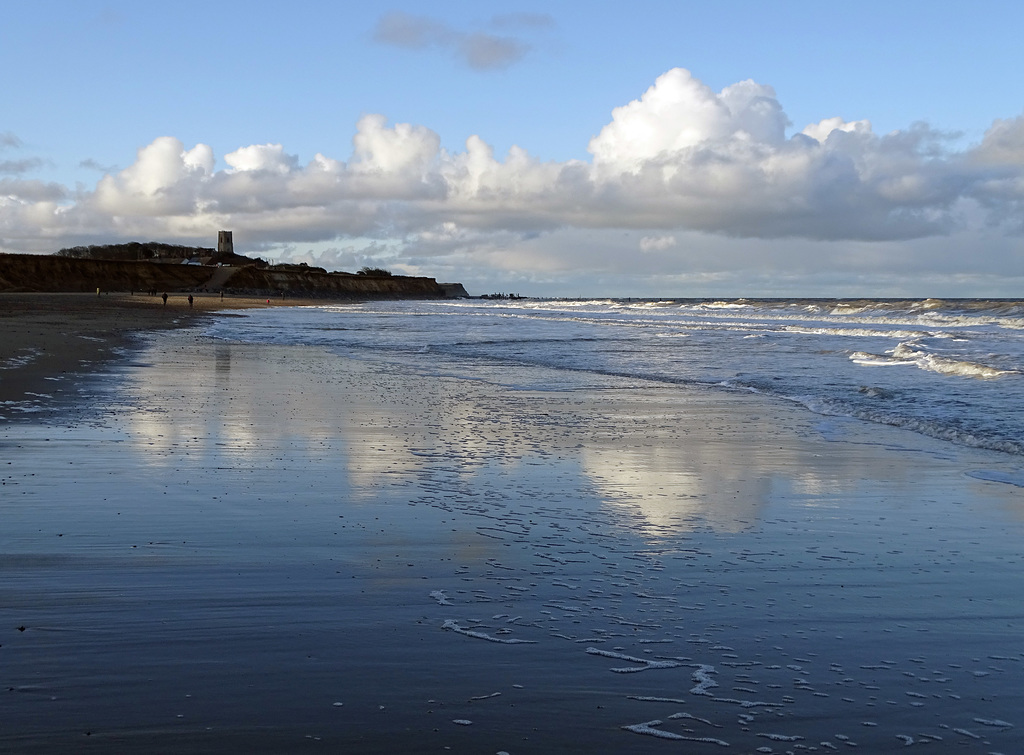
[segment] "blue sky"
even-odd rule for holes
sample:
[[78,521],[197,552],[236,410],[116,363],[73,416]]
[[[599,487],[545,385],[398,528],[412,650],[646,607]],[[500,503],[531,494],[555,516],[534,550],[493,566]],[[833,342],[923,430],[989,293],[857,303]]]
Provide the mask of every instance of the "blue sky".
[[42,2],[8,7],[0,31],[0,65],[5,73],[0,112],[0,251],[45,253],[74,244],[147,239],[213,245],[218,228],[230,228],[245,252],[351,270],[367,264],[465,282],[476,293],[498,290],[545,295],[802,295],[1016,296],[1024,282],[1024,45],[1024,5],[1006,2],[938,3],[473,2],[364,4],[295,2]]

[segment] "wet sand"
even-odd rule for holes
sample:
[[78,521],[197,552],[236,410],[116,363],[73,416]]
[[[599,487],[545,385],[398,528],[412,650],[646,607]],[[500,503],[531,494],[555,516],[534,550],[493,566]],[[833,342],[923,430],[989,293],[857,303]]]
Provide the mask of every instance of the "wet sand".
[[[0,293],[0,415],[36,410],[63,391],[62,380],[70,385],[74,375],[95,371],[112,359],[117,358],[143,333],[192,325],[214,312],[273,306],[319,305],[324,302],[315,300],[249,297],[199,293],[194,295],[190,306],[187,294],[170,294],[166,303],[158,295],[136,294],[18,293]],[[13,403],[18,405],[4,412]]]
[[208,340],[189,328],[155,334],[85,378],[68,379],[66,399],[36,397],[41,411],[0,426],[0,669],[0,750],[23,752],[703,752],[900,751],[912,744],[933,752],[1020,752],[1024,634],[1021,488],[978,477],[1016,474],[1015,458],[956,448],[896,430],[825,419],[757,398],[609,380],[601,390],[538,392],[410,372],[336,357],[318,349],[242,345]]

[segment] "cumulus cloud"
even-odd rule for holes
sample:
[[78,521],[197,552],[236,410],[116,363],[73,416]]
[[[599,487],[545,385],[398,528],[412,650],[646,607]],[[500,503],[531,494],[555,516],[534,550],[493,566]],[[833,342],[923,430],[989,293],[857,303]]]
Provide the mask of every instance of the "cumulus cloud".
[[866,135],[871,133],[872,129],[871,123],[867,120],[860,120],[847,123],[841,117],[831,117],[816,123],[807,125],[801,133],[815,140],[821,144],[825,144],[832,132],[860,134]]
[[1013,119],[997,119],[986,133],[982,143],[972,154],[973,159],[980,163],[993,166],[1003,166],[1024,167],[1024,115]]
[[438,154],[440,143],[440,137],[428,128],[402,123],[388,129],[386,117],[379,115],[367,115],[359,120],[354,143],[352,170],[359,173],[380,176],[394,176],[400,179],[418,181],[424,179]]
[[[225,155],[224,160],[230,167],[229,171],[233,173],[252,171],[260,171],[286,175],[292,171],[298,164],[298,157],[285,154],[283,146],[279,144],[265,144],[243,147]],[[204,168],[208,174],[212,168],[212,154],[204,150],[203,153],[185,158],[189,163]]]
[[[521,38],[516,36],[494,34],[483,31],[463,31],[428,17],[418,16],[396,11],[386,14],[379,19],[374,31],[374,39],[379,43],[413,50],[436,49],[448,52],[472,69],[481,71],[505,68],[521,60],[530,50],[531,46]],[[517,31],[543,28],[551,25],[549,17],[542,14],[514,14],[495,17],[491,24],[496,28]]]
[[922,126],[888,135],[875,135],[868,121],[845,122],[838,118],[825,119],[788,139],[785,134],[789,122],[772,88],[746,80],[716,93],[685,70],[676,69],[660,76],[642,97],[613,111],[611,122],[589,143],[599,187],[611,204],[606,217],[619,224],[628,224],[628,215],[656,228],[676,225],[742,236],[792,236],[825,239],[848,238],[906,238],[945,232],[954,224],[953,208],[973,179],[950,160],[933,161],[934,145],[944,137]]
[[[682,68],[658,77],[638,98],[614,109],[607,124],[588,142],[590,160],[541,161],[517,145],[501,156],[481,136],[471,136],[460,150],[445,150],[437,133],[422,125],[389,122],[384,115],[368,114],[357,122],[350,155],[342,159],[318,153],[305,163],[279,143],[242,146],[225,154],[219,170],[212,147],[161,136],[140,149],[130,167],[104,175],[92,191],[69,192],[45,183],[8,179],[0,183],[0,246],[33,245],[52,238],[172,238],[208,241],[218,228],[238,228],[252,244],[329,243],[353,260],[384,252],[366,241],[386,242],[388,259],[409,269],[464,264],[513,275],[627,274],[695,270],[713,278],[734,266],[811,276],[823,267],[851,271],[846,255],[878,270],[939,265],[919,250],[940,247],[927,239],[960,238],[968,230],[1001,233],[1020,231],[1024,210],[1024,117],[996,121],[980,143],[965,151],[954,151],[951,138],[920,123],[886,134],[875,133],[869,120],[831,116],[794,128],[773,88],[748,79],[716,92]],[[409,46],[433,44],[450,29],[405,16],[389,33]],[[988,239],[984,253],[1004,255],[1012,268],[1012,252]],[[19,147],[17,136],[1,134],[0,146]],[[745,250],[767,243],[761,256]]]
[[22,180],[3,178],[0,181],[0,198],[5,196],[10,200],[15,200],[31,202],[54,202],[66,198],[67,192],[65,188],[59,184],[51,182],[45,182],[37,180]]
[[153,216],[190,214],[197,211],[203,183],[213,171],[214,161],[212,148],[201,144],[187,151],[179,140],[171,137],[160,137],[137,152],[135,164],[115,175],[106,175],[99,182],[94,193],[86,201],[100,211],[116,215],[149,215]]

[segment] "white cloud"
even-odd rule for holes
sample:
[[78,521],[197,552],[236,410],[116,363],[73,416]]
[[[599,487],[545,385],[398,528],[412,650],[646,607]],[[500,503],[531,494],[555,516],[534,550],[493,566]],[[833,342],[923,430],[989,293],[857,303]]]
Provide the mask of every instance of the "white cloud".
[[[252,245],[329,242],[353,259],[383,254],[385,247],[351,246],[346,239],[384,240],[390,262],[422,270],[432,264],[553,281],[588,276],[670,276],[688,271],[732,281],[741,269],[756,277],[793,275],[821,281],[823,271],[951,270],[943,238],[967,239],[966,232],[993,234],[973,257],[953,256],[965,270],[1020,274],[1021,239],[1006,234],[1020,231],[1024,216],[1024,117],[996,121],[980,143],[963,153],[950,150],[951,141],[922,123],[884,135],[875,134],[869,121],[826,117],[787,137],[789,122],[773,88],[747,80],[715,92],[683,69],[674,69],[659,77],[639,98],[613,110],[609,123],[589,142],[591,161],[542,162],[518,146],[499,157],[482,137],[471,136],[460,151],[442,150],[440,136],[422,124],[389,124],[384,115],[368,114],[357,122],[351,154],[344,160],[318,153],[305,165],[281,144],[246,145],[226,154],[218,171],[213,149],[203,143],[189,148],[173,137],[160,137],[141,149],[128,169],[107,172],[92,190],[71,191],[38,181],[5,179],[0,185],[0,246],[9,249],[43,249],[97,239],[155,238],[208,243],[217,228],[233,228]],[[20,148],[20,138],[0,133],[0,147]],[[440,31],[406,30],[411,45],[420,33]]]
[[1024,167],[1024,115],[1013,119],[997,119],[986,133],[982,143],[972,154],[973,158],[980,163],[996,166],[1007,166]]
[[381,115],[366,115],[357,123],[357,133],[353,141],[354,147],[352,169],[359,173],[383,176],[390,175],[420,180],[426,176],[431,164],[437,157],[440,146],[440,137],[428,128],[406,124],[398,124],[390,129],[386,125],[386,118]]
[[613,110],[612,120],[588,145],[596,165],[605,169],[608,173],[637,172],[650,162],[662,156],[669,156],[712,140],[730,137],[730,113],[724,102],[711,89],[682,69],[675,69],[661,76],[641,98]]
[[[230,172],[263,171],[285,175],[291,172],[298,165],[298,157],[284,154],[283,146],[279,144],[249,145],[225,155],[224,160],[230,167]],[[212,171],[213,159],[212,152],[203,145],[199,146],[205,148],[201,153],[195,154],[199,147],[186,155],[186,164],[204,168],[206,172]]]
[[825,144],[829,136],[834,132],[870,135],[872,130],[871,123],[865,120],[846,122],[841,117],[831,117],[817,123],[806,126],[801,133],[814,139],[820,143]]
[[137,152],[136,162],[116,175],[106,175],[99,182],[93,195],[85,199],[85,203],[112,215],[149,215],[156,216],[189,214],[196,210],[202,182],[207,179],[213,169],[213,153],[210,147],[201,144],[188,151],[177,138],[161,137]]
[[49,183],[37,180],[24,180],[5,178],[0,178],[0,197],[7,197],[10,201],[39,202],[53,202],[62,200],[66,198],[67,192],[63,186],[55,183]]

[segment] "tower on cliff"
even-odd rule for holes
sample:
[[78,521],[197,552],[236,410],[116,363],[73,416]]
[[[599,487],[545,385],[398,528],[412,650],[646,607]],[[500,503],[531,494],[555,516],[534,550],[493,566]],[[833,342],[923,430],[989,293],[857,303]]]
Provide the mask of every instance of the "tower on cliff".
[[220,230],[218,234],[217,252],[220,253],[234,254],[232,234],[232,231],[228,231]]

